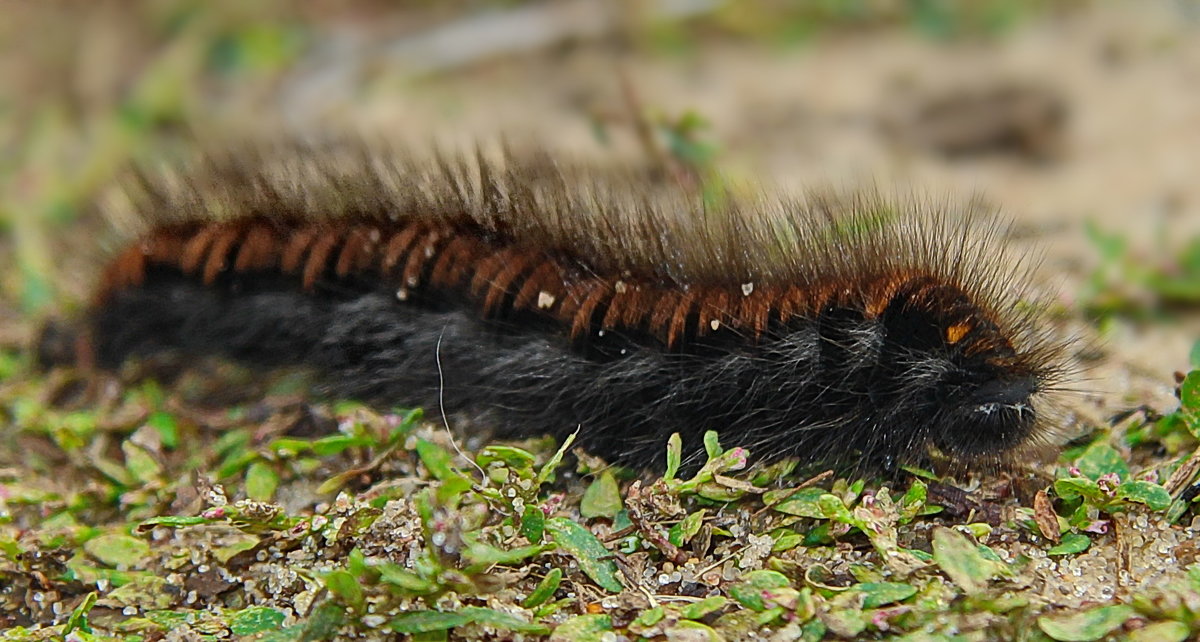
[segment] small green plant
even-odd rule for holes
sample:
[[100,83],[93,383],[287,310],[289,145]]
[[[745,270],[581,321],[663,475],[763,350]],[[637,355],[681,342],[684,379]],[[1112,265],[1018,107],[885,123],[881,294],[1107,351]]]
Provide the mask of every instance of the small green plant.
[[1100,263],[1090,276],[1081,298],[1086,312],[1102,319],[1118,316],[1145,319],[1160,314],[1166,307],[1177,306],[1194,307],[1200,304],[1200,238],[1193,238],[1184,243],[1181,250],[1166,246],[1166,241],[1162,240],[1159,247],[1154,248],[1153,256],[1166,258],[1151,259],[1131,248],[1126,237],[1106,232],[1093,223],[1089,223],[1086,228],[1089,239],[1099,255]]

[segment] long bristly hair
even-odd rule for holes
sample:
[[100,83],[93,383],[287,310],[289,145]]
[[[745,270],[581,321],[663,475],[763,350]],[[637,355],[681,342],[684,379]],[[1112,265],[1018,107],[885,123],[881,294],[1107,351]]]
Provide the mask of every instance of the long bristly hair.
[[138,226],[139,237],[113,260],[98,287],[89,330],[100,363],[111,367],[130,355],[165,349],[227,355],[258,365],[309,364],[325,372],[326,393],[390,405],[418,405],[471,416],[471,422],[510,436],[579,433],[580,444],[597,454],[635,465],[659,465],[667,436],[678,431],[697,453],[702,432],[711,429],[762,458],[880,469],[919,461],[938,451],[970,466],[994,465],[1054,441],[1053,393],[1067,377],[1063,347],[1040,317],[1028,263],[1004,250],[1004,224],[974,200],[963,204],[881,196],[876,190],[792,197],[727,197],[708,204],[694,191],[635,171],[556,163],[547,154],[420,154],[357,141],[334,144],[257,144],[207,151],[190,164],[132,171],[109,208]]

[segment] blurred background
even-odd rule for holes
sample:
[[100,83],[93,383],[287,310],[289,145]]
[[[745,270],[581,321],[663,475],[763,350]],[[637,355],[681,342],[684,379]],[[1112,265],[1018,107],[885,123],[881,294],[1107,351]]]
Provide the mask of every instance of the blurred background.
[[1042,271],[1067,331],[1085,336],[1089,375],[1121,403],[1170,403],[1172,372],[1200,359],[1193,345],[1200,328],[1200,3],[1183,1],[1097,2],[1082,0],[811,0],[807,2],[690,0],[480,0],[255,2],[207,1],[5,3],[0,19],[0,349],[14,351],[28,340],[39,319],[82,307],[97,269],[120,239],[90,206],[130,158],[168,156],[179,141],[233,131],[324,133],[348,130],[428,145],[502,139],[537,144],[576,157],[657,164],[708,180],[759,181],[792,189],[868,183],[945,202],[981,195],[1019,223],[1012,242],[1040,247],[1046,256]]

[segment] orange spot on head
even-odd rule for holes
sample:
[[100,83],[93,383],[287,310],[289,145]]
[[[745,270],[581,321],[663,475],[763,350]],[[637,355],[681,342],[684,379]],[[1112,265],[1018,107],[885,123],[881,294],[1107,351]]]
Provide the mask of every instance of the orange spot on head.
[[952,345],[957,343],[965,336],[969,333],[972,328],[969,322],[963,322],[950,326],[945,333],[946,342]]

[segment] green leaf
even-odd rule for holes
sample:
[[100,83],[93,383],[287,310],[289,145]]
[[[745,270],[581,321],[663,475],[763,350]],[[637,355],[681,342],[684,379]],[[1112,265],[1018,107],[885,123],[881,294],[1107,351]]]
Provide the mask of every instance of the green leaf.
[[597,538],[583,526],[566,518],[557,517],[547,520],[545,527],[552,540],[575,558],[584,572],[601,587],[616,594],[625,588],[617,578],[617,566],[609,557],[611,554]]
[[213,555],[216,559],[222,563],[226,563],[235,556],[243,552],[253,549],[259,544],[260,540],[257,536],[246,533],[241,533],[235,536],[231,536],[225,540],[228,544],[212,549]]
[[1185,502],[1179,499],[1174,499],[1171,503],[1168,509],[1165,513],[1165,518],[1169,524],[1175,524],[1187,511],[1190,506],[1190,502]]
[[613,532],[625,530],[633,526],[632,521],[629,516],[628,511],[623,509],[613,518],[611,529]]
[[854,588],[865,594],[863,608],[874,608],[902,601],[916,594],[918,589],[912,585],[901,583],[879,582],[857,584]]
[[1068,501],[1081,497],[1090,502],[1103,504],[1108,502],[1108,498],[1095,481],[1082,477],[1073,477],[1065,479],[1059,479],[1054,482],[1055,493],[1061,498]]
[[984,558],[974,543],[961,533],[945,527],[937,527],[933,532],[933,557],[936,564],[968,595],[978,594],[985,588],[989,579],[998,573],[997,564]]
[[65,635],[77,629],[84,632],[90,632],[90,628],[87,616],[90,611],[94,606],[98,598],[98,594],[94,591],[87,594],[82,602],[72,611],[65,624],[62,633]]
[[703,437],[703,441],[707,456],[709,460],[715,459],[721,455],[723,451],[719,443],[719,434],[715,431],[709,430],[704,433]]
[[440,505],[456,505],[461,496],[472,487],[472,483],[465,477],[459,475],[448,478],[437,485],[435,492],[435,501]]
[[399,588],[402,592],[410,594],[423,595],[435,592],[438,586],[416,574],[403,568],[396,564],[390,562],[377,565],[373,568],[380,573],[380,582]]
[[[1181,385],[1180,390],[1181,405],[1184,409],[1195,413],[1200,411],[1200,369],[1196,369],[1188,373]],[[1199,341],[1196,345],[1200,345]]]
[[783,606],[776,606],[765,610],[756,614],[753,620],[758,626],[766,626],[771,624],[777,620],[788,611]]
[[164,411],[156,411],[151,413],[147,420],[147,424],[153,428],[158,432],[163,446],[168,449],[175,449],[179,443],[179,431],[177,422],[174,416]]
[[803,546],[810,547],[829,545],[834,541],[832,535],[831,524],[828,522],[821,522],[806,532],[802,544]]
[[417,454],[431,475],[436,479],[444,481],[459,475],[451,466],[451,457],[449,453],[438,445],[423,439],[418,439],[416,446]]
[[498,564],[503,565],[510,565],[517,564],[544,551],[549,545],[540,545],[536,544],[517,548],[505,551],[480,542],[475,542],[469,546],[463,555],[472,565],[489,566]]
[[580,513],[586,518],[600,517],[611,518],[617,514],[623,507],[618,485],[611,471],[607,470],[586,489],[580,504]]
[[795,607],[791,609],[796,620],[802,622],[814,617],[817,613],[818,604],[814,596],[814,588],[806,586],[796,593]]
[[779,482],[789,477],[799,463],[796,458],[782,460],[771,464],[755,467],[750,482],[753,486],[764,489],[779,486]]
[[1091,443],[1076,462],[1076,466],[1086,477],[1095,480],[1106,474],[1115,473],[1122,479],[1128,478],[1129,472],[1128,464],[1108,442],[1106,435]]
[[471,622],[479,623],[492,627],[514,631],[538,634],[549,633],[549,628],[542,624],[529,622],[511,614],[484,607],[469,606],[462,609],[461,613],[469,617]]
[[485,468],[493,462],[500,461],[510,468],[531,470],[535,459],[534,455],[523,449],[513,447],[492,445],[483,449],[475,459],[480,467]]
[[541,581],[535,589],[522,603],[525,608],[532,608],[541,605],[551,598],[560,586],[563,573],[560,568],[552,568]]
[[721,609],[728,603],[728,599],[720,595],[709,597],[705,599],[687,606],[681,611],[681,618],[692,620],[703,618],[713,612]]
[[130,441],[125,441],[121,445],[125,460],[125,467],[133,477],[143,484],[150,484],[157,480],[163,472],[160,464],[147,450],[134,444]]
[[1128,638],[1129,642],[1183,642],[1188,639],[1190,632],[1189,627],[1181,621],[1165,621],[1151,624],[1129,633]]
[[1078,613],[1061,616],[1042,616],[1038,618],[1038,625],[1045,634],[1060,642],[1090,642],[1104,637],[1124,624],[1134,613],[1134,607],[1127,605],[1112,605],[1099,607]]
[[230,631],[236,636],[245,636],[278,629],[283,623],[285,616],[282,612],[268,607],[250,607],[235,613],[229,620]]
[[136,604],[143,608],[164,609],[172,605],[175,600],[168,590],[165,577],[150,575],[130,575],[127,583],[114,590],[109,591],[105,597],[107,602],[118,604]]
[[226,479],[242,471],[251,463],[259,459],[259,455],[253,451],[245,450],[233,450],[223,459],[216,472],[217,479]]
[[362,614],[365,597],[360,583],[356,577],[344,570],[335,570],[327,573],[323,579],[327,590],[349,606],[355,609],[356,613]]
[[199,516],[165,516],[148,519],[142,522],[136,527],[139,532],[148,531],[157,526],[176,527],[175,528],[209,523],[213,521],[207,518]]
[[[710,482],[704,482],[694,486],[692,489],[698,495],[703,498],[719,502],[731,502],[736,500],[745,495],[746,491],[726,485],[722,483]],[[725,452],[721,458],[712,461],[720,461],[730,455],[735,453],[737,449]]]
[[316,608],[305,624],[300,640],[304,642],[333,639],[345,619],[345,609],[341,605],[331,601],[327,601]]
[[261,461],[256,461],[247,468],[246,475],[246,496],[255,501],[270,502],[280,481],[278,476],[271,466]]
[[1063,535],[1059,543],[1046,551],[1046,555],[1068,555],[1080,553],[1088,549],[1091,543],[1091,541],[1089,537],[1080,533],[1068,533]]
[[663,477],[663,481],[670,481],[675,478],[681,465],[682,447],[682,441],[679,433],[673,433],[668,440],[666,458],[667,460],[666,471]]
[[135,567],[150,553],[150,547],[148,543],[140,539],[122,534],[106,534],[89,540],[83,544],[84,550],[101,562],[111,567]]
[[931,471],[923,469],[919,467],[911,465],[900,466],[903,471],[908,472],[916,477],[927,479],[932,481],[936,481],[940,478],[936,474]]
[[268,445],[268,449],[280,457],[293,457],[311,450],[311,441],[303,439],[283,437],[271,441]]
[[1188,585],[1192,591],[1200,591],[1200,564],[1193,563],[1187,567],[1187,579]]
[[151,609],[144,612],[147,619],[162,628],[169,629],[177,628],[187,624],[189,617],[189,613],[170,610],[159,610]]
[[801,629],[801,635],[798,639],[798,642],[818,642],[826,637],[827,627],[820,619],[814,618],[804,625]]
[[366,557],[361,548],[355,547],[347,554],[346,563],[346,570],[356,577],[364,577],[371,572],[367,564]]
[[609,615],[599,614],[587,614],[573,617],[565,621],[555,629],[550,637],[551,642],[583,642],[598,641],[602,639],[604,633],[612,630],[611,619]]
[[668,540],[677,547],[685,545],[693,537],[698,533],[702,525],[706,510],[701,509],[687,515],[684,519],[672,526],[668,534]]
[[644,627],[652,626],[662,620],[665,616],[665,610],[660,605],[649,609],[643,610],[634,621],[633,623]]
[[817,505],[823,517],[832,521],[859,527],[859,522],[848,509],[841,499],[834,495],[830,494],[824,494],[817,498]]
[[927,486],[919,479],[914,479],[905,495],[899,501],[900,523],[908,523],[922,512],[926,505],[927,497]]
[[[710,481],[714,475],[744,469],[748,462],[748,452],[745,448],[736,447],[724,451],[718,456],[707,461],[692,482],[698,484]],[[734,490],[723,486],[719,486],[726,492]],[[740,497],[741,491],[737,491]]]
[[403,438],[407,436],[423,417],[423,409],[419,408],[409,409],[410,410],[398,409],[394,409],[390,419],[394,422],[394,417],[399,416],[399,420],[389,432],[386,442],[388,446],[399,444]]
[[252,436],[248,430],[244,429],[226,431],[216,442],[211,448],[223,457],[236,454],[244,451],[252,440]]
[[667,639],[706,640],[713,642],[721,642],[724,638],[719,635],[715,630],[703,623],[685,619],[677,622],[670,630],[673,635],[669,635]]
[[15,377],[22,367],[22,360],[18,353],[7,350],[0,350],[0,380],[6,380]]
[[[977,549],[983,559],[996,563],[998,569],[1002,569],[1007,570],[1005,560],[990,547],[982,544],[977,545]],[[977,538],[982,538],[987,535],[976,535]],[[990,534],[990,526],[986,524],[982,524],[989,527],[988,534]]]
[[816,519],[823,519],[824,515],[817,500],[828,492],[820,488],[810,487],[796,492],[786,499],[773,506],[774,510],[791,515]]
[[1155,511],[1165,510],[1171,503],[1171,496],[1166,489],[1160,485],[1148,481],[1136,480],[1121,484],[1116,490],[1115,499],[1124,500],[1143,504]]
[[1189,364],[1192,369],[1200,369],[1200,340],[1197,340],[1192,346],[1189,355]]
[[545,524],[545,514],[539,507],[533,504],[527,504],[522,514],[520,527],[521,533],[526,539],[532,543],[540,543],[543,537]]
[[856,639],[866,629],[867,623],[862,610],[855,608],[830,609],[823,618],[824,623],[835,633],[842,637]]
[[770,570],[759,570],[745,574],[742,581],[729,587],[730,596],[747,608],[756,611],[765,611],[768,606],[763,596],[764,591],[788,587],[790,583],[786,576],[776,571]]
[[577,433],[572,433],[563,443],[560,447],[547,463],[539,470],[537,477],[537,484],[540,486],[547,482],[560,464],[563,457],[575,439]]
[[371,446],[376,445],[374,440],[368,437],[337,434],[321,438],[312,442],[311,447],[314,454],[318,456],[328,456],[340,453],[349,448],[360,446]]
[[473,619],[469,614],[462,612],[451,613],[436,611],[423,610],[404,613],[392,619],[389,626],[393,632],[408,634],[413,634],[447,630],[470,623]]
[[785,530],[776,535],[776,538],[771,550],[775,553],[789,550],[803,543],[805,537],[793,531]]

